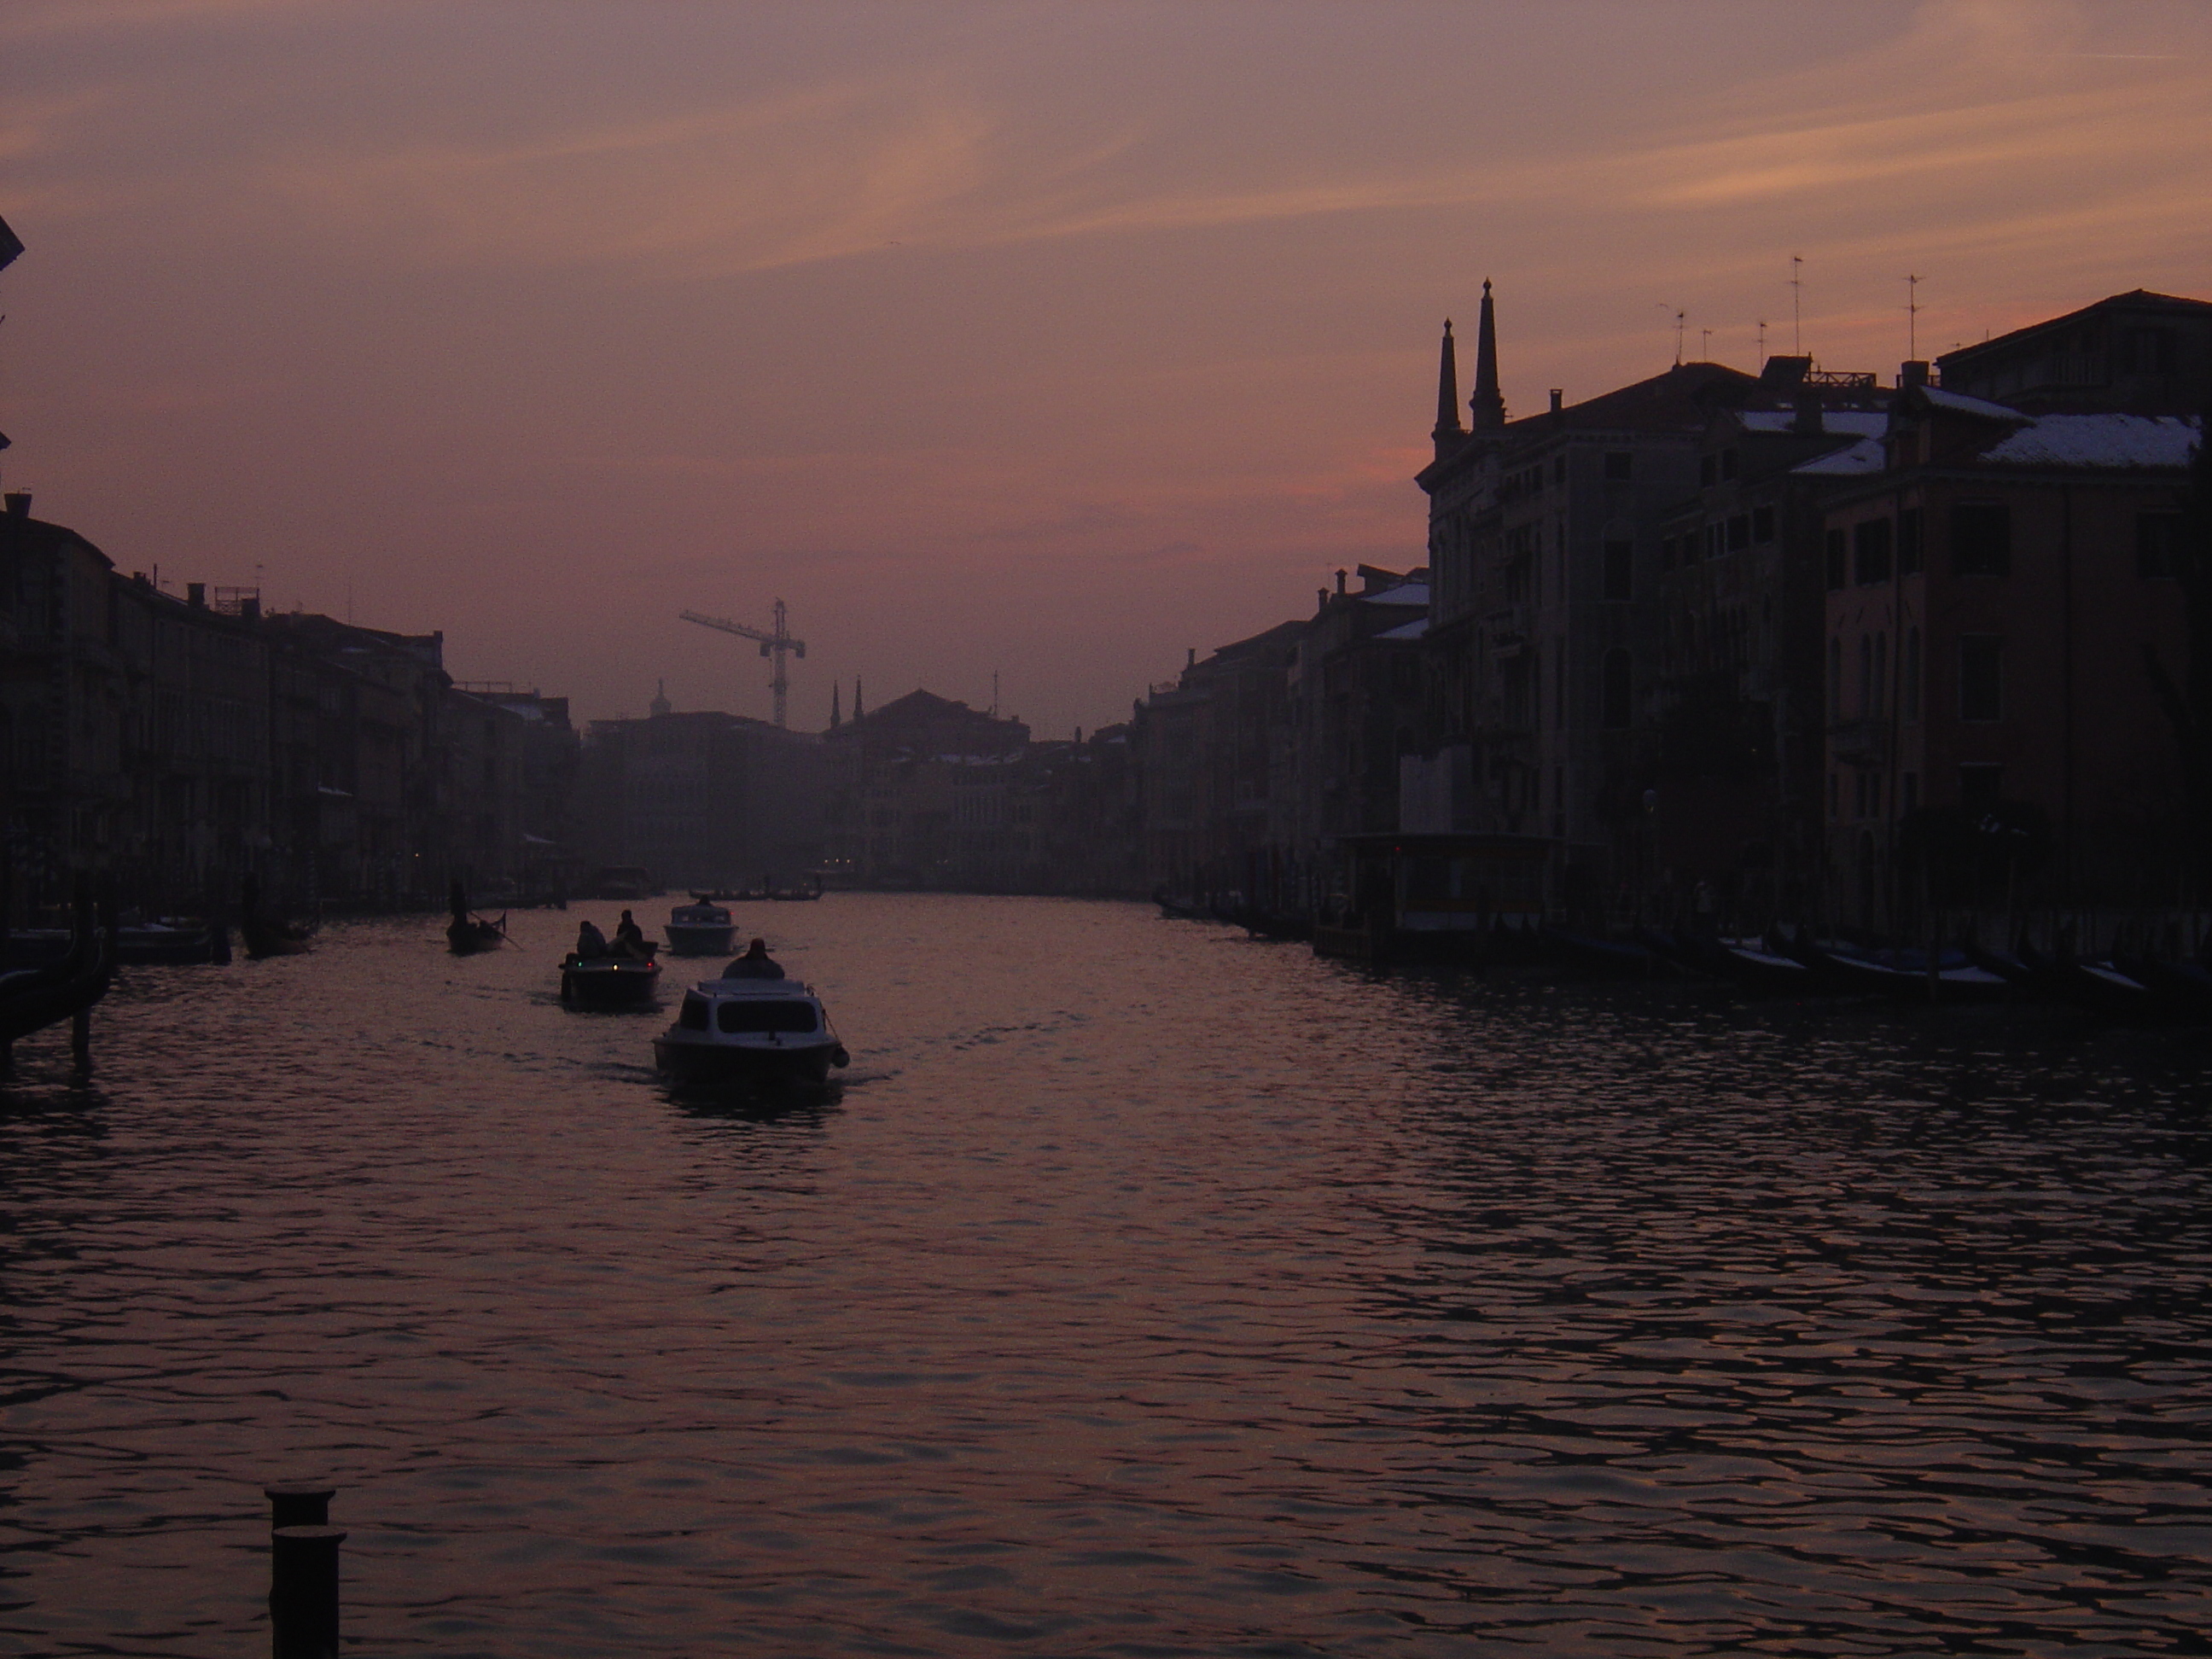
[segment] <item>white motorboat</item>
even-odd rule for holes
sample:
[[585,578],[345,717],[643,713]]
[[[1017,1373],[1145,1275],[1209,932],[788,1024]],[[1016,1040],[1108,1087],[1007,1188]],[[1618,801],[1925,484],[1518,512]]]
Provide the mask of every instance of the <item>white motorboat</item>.
[[695,902],[672,908],[665,930],[672,954],[678,956],[726,956],[731,952],[735,924],[730,909],[702,894],[694,894]]
[[663,1071],[683,1080],[758,1085],[824,1083],[831,1068],[848,1065],[850,1057],[832,1028],[819,998],[810,986],[788,979],[742,978],[702,981],[686,991],[676,1023],[653,1042],[656,1062]]

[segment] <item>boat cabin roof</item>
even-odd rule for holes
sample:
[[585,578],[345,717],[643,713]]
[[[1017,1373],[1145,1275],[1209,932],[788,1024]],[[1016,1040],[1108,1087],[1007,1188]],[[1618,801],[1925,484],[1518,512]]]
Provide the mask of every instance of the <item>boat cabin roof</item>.
[[789,998],[812,999],[816,996],[811,986],[793,979],[770,980],[757,978],[703,980],[696,983],[696,991],[709,997],[767,999]]

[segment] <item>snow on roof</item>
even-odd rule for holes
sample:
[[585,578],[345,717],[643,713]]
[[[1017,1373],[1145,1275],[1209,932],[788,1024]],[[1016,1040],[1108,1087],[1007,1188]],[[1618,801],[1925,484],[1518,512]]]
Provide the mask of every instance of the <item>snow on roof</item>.
[[1375,637],[1385,641],[1417,641],[1424,637],[1429,627],[1429,617],[1424,616],[1377,634]]
[[1999,465],[2136,468],[2142,467],[2185,468],[2197,436],[2197,422],[2191,418],[2106,413],[2046,415],[2007,436],[1983,453],[1983,461]]
[[1427,607],[1429,601],[1429,588],[1425,583],[1407,582],[1382,592],[1360,596],[1365,602],[1380,605]]
[[[1822,431],[1831,434],[1878,438],[1887,431],[1888,417],[1885,411],[1847,410],[1822,410]],[[1794,410],[1745,411],[1741,417],[1745,430],[1768,433],[1790,432],[1796,417]]]
[[1881,471],[1887,464],[1886,447],[1878,438],[1860,438],[1840,448],[1822,454],[1792,469],[1793,474],[1819,476],[1855,476]]
[[1920,388],[1929,406],[1936,409],[1998,419],[2025,422],[2028,417],[2005,405],[1933,386]]

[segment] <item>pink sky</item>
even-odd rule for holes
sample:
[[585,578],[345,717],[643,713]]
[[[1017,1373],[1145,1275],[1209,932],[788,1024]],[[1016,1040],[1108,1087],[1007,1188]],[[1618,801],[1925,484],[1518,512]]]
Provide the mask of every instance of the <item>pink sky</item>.
[[571,694],[584,716],[641,712],[661,677],[677,706],[766,714],[765,665],[738,642],[680,623],[684,607],[763,623],[779,595],[811,649],[793,672],[793,724],[823,723],[832,677],[880,702],[916,686],[1006,708],[1049,736],[1113,720],[1183,659],[1304,611],[1334,567],[1419,562],[1437,328],[1497,282],[1508,404],[1523,413],[1663,369],[1684,308],[1691,353],[1752,368],[1757,320],[1790,349],[1790,255],[1804,256],[1803,344],[1829,367],[1893,372],[1905,352],[1904,275],[1921,274],[1923,355],[2134,287],[2212,295],[2212,9],[2197,4],[1723,3],[871,4],[294,3],[289,0],[13,0],[0,15],[0,209],[30,250],[0,278],[0,476],[132,570],[264,587],[264,598],[405,630],[445,629],[453,672]]

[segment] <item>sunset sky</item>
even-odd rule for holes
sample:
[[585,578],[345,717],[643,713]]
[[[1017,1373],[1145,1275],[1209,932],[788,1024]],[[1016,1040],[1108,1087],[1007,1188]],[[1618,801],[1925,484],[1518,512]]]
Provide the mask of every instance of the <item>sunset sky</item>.
[[1757,325],[1790,349],[1790,256],[1803,256],[1803,345],[1827,367],[1893,372],[1906,352],[1905,274],[1919,274],[1923,356],[2136,286],[2212,298],[2212,8],[2201,3],[1880,3],[1880,0],[1136,4],[294,3],[289,0],[11,0],[0,13],[0,210],[29,250],[0,277],[0,477],[131,570],[263,588],[266,603],[446,635],[451,670],[573,695],[581,717],[641,712],[662,677],[675,704],[766,715],[765,665],[742,644],[678,621],[687,606],[763,623],[781,595],[811,653],[793,671],[793,724],[822,725],[833,677],[878,702],[915,687],[1006,708],[1048,737],[1113,720],[1184,659],[1304,611],[1334,567],[1420,562],[1437,330],[1497,283],[1506,400],[1520,414],[1663,369],[1684,309],[1689,354],[1753,368]]

